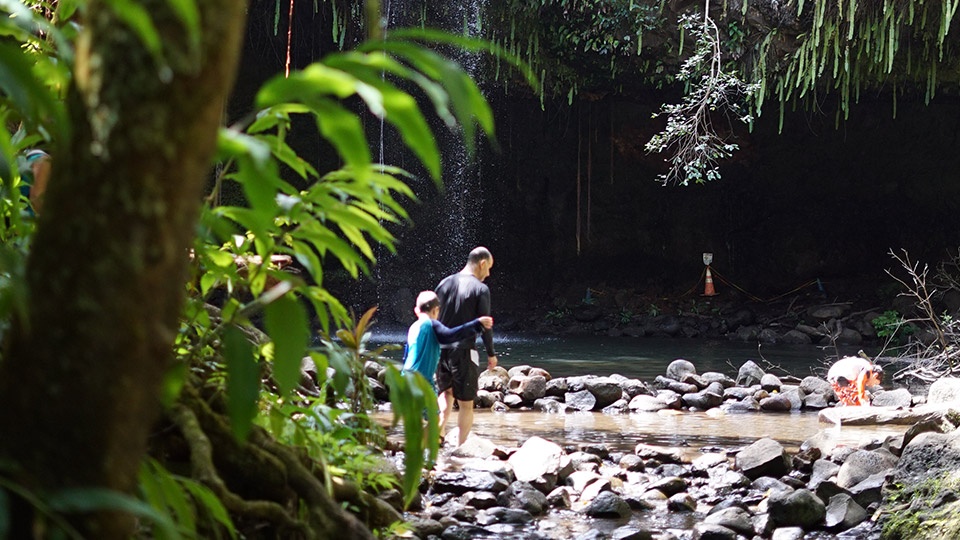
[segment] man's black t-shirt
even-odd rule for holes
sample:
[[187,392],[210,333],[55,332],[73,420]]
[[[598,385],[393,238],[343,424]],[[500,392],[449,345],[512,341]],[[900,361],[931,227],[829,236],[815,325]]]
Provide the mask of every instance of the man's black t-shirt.
[[[459,326],[482,316],[489,316],[491,312],[490,292],[488,287],[472,274],[463,272],[447,276],[440,282],[435,291],[440,301],[440,308],[439,321],[449,327]],[[493,344],[493,335],[492,330],[488,329],[482,332],[483,340],[488,357],[496,355]],[[444,348],[472,348],[475,340],[471,339],[458,342]]]

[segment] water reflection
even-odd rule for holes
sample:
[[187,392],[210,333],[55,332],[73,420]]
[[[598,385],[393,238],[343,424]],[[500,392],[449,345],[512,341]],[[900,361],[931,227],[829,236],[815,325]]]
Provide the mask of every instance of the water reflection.
[[[763,368],[779,375],[790,374],[801,378],[810,375],[824,375],[828,364],[838,356],[856,354],[857,347],[848,347],[838,350],[811,345],[770,345],[722,340],[580,336],[549,337],[511,333],[496,334],[495,342],[501,366],[508,369],[518,365],[530,365],[546,369],[553,377],[562,377],[589,374],[604,376],[614,373],[648,382],[663,374],[670,362],[678,358],[684,358],[694,363],[699,373],[715,371],[735,376],[740,366],[748,360],[753,360]],[[402,343],[405,339],[405,330],[379,331],[373,340],[377,343]]]
[[[701,412],[638,413],[614,415],[590,412],[579,412],[564,414],[549,414],[532,411],[512,411],[500,413],[478,409],[474,417],[473,433],[507,447],[517,447],[534,435],[564,445],[576,445],[588,443],[606,444],[612,451],[632,452],[638,443],[690,449],[691,454],[697,454],[704,446],[717,446],[729,449],[748,445],[758,439],[768,437],[779,441],[793,451],[805,440],[821,432],[821,436],[837,445],[853,446],[903,433],[908,426],[843,426],[839,428],[820,423],[815,412],[791,413],[743,413],[717,416]],[[401,437],[400,429],[395,429],[390,436]],[[389,421],[389,415],[383,413],[381,420],[385,423]],[[451,428],[456,424],[455,413],[451,419]]]

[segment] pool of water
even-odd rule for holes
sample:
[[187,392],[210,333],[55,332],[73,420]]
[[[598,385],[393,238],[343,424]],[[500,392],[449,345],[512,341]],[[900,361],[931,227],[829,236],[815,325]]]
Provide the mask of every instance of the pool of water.
[[[518,446],[534,434],[561,444],[603,443],[618,451],[631,451],[639,443],[697,450],[705,446],[738,447],[768,436],[794,448],[808,438],[819,433],[839,444],[855,445],[904,432],[905,426],[843,426],[839,429],[818,423],[817,412],[717,414],[667,411],[660,413],[607,414],[592,412],[554,414],[513,410],[501,414],[479,409],[475,415],[474,433],[505,446]],[[544,368],[554,377],[594,374],[602,376],[616,374],[649,382],[664,373],[668,364],[679,357],[693,362],[699,372],[716,371],[735,377],[740,366],[751,359],[766,370],[779,375],[789,374],[800,378],[810,375],[824,375],[829,364],[838,355],[855,355],[857,348],[837,350],[815,346],[770,346],[732,341],[641,338],[609,338],[590,336],[547,337],[510,334],[495,337],[500,365],[507,369],[521,364]],[[402,343],[405,333],[399,331],[375,336],[376,343]],[[390,356],[399,361],[401,353],[395,350]],[[453,414],[450,427],[455,427],[457,416]]]
[[[554,377],[590,374],[603,376],[616,373],[631,378],[650,381],[663,374],[671,361],[681,358],[691,361],[699,372],[715,371],[734,376],[745,361],[752,360],[765,370],[779,375],[790,374],[801,378],[812,374],[823,375],[831,362],[839,356],[856,354],[858,347],[848,347],[838,350],[811,345],[761,345],[754,343],[720,340],[583,336],[567,336],[559,337],[504,333],[495,335],[495,344],[500,365],[507,369],[519,365],[529,365],[545,369]],[[405,331],[397,330],[376,334],[373,339],[376,344],[388,343],[402,344],[405,340]],[[403,354],[395,350],[388,356],[399,361]]]

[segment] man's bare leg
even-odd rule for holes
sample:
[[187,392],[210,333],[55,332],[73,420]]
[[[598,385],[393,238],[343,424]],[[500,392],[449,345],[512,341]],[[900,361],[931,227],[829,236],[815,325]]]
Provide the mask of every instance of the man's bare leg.
[[463,445],[467,438],[472,428],[474,412],[474,401],[466,401],[458,400],[459,407],[458,418],[459,440],[459,445]]

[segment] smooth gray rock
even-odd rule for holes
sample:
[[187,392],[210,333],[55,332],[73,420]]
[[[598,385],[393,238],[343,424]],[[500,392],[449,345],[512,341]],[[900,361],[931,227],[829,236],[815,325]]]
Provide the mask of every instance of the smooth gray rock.
[[790,458],[783,446],[778,442],[769,438],[764,438],[756,441],[736,454],[736,465],[747,477],[754,479],[764,476],[780,477],[786,474],[790,468]]

